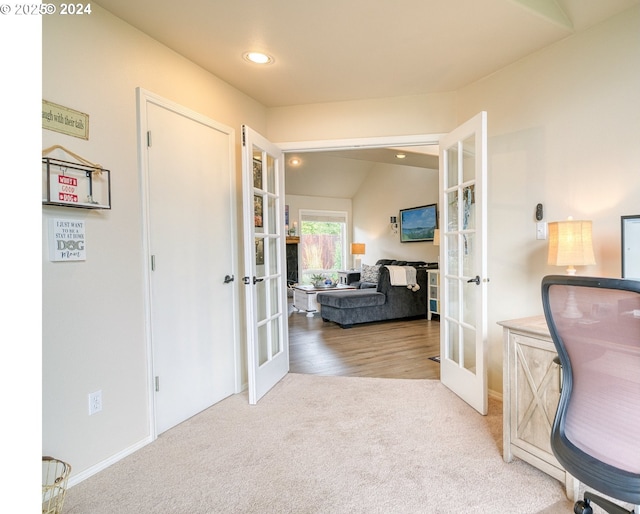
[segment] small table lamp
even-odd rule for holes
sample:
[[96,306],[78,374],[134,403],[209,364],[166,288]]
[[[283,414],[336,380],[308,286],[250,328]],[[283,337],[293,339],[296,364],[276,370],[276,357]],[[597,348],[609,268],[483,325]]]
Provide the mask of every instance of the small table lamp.
[[359,270],[361,269],[361,256],[365,255],[365,243],[351,243],[350,250],[352,255],[354,255],[354,269]]
[[570,219],[566,221],[552,222],[548,224],[549,237],[548,260],[548,264],[559,266],[567,266],[567,274],[572,275],[576,274],[575,266],[591,265],[596,264],[593,250],[592,239],[592,221],[574,220]]
[[[559,266],[567,266],[567,275],[576,275],[575,266],[591,265],[596,264],[592,244],[592,221],[570,220],[559,222],[550,222],[548,225],[549,237],[548,264]],[[566,318],[581,318],[582,314],[578,308],[573,289],[569,287],[565,308],[562,316]]]

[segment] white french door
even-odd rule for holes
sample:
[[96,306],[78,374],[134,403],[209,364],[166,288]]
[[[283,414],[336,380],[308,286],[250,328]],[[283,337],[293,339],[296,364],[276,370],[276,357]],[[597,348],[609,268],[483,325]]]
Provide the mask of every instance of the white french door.
[[243,126],[243,150],[242,154],[243,174],[243,222],[244,234],[245,294],[249,403],[254,404],[276,384],[289,370],[286,282],[286,264],[284,223],[284,163],[282,150],[248,127]]
[[487,276],[486,209],[487,151],[486,129],[487,115],[483,111],[442,138],[440,142],[440,215],[441,244],[440,248],[441,302],[442,307],[440,328],[441,354],[441,382],[483,415],[487,414],[487,290],[489,280]]

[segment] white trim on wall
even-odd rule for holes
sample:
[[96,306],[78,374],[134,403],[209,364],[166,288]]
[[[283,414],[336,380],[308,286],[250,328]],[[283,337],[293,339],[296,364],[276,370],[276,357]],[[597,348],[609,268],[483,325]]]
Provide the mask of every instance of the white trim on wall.
[[413,146],[438,145],[441,137],[446,134],[426,134],[422,135],[388,136],[365,138],[356,138],[329,140],[324,140],[276,143],[276,145],[285,152],[306,152],[357,149],[362,148],[378,148],[402,146]]

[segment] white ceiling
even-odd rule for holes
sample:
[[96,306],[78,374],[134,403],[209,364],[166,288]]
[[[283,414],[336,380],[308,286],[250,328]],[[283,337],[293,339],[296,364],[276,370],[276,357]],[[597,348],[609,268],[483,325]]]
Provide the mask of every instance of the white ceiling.
[[[639,0],[263,0],[98,0],[98,4],[268,107],[412,95],[453,91],[484,77],[526,56],[638,4]],[[274,56],[274,64],[262,67],[243,61],[243,53],[254,50],[263,51]],[[338,159],[337,155],[308,155],[307,166],[315,159]],[[287,192],[296,194],[292,191],[293,182],[287,179]]]
[[[638,0],[259,0],[97,0],[98,4],[268,107],[454,91],[542,48],[556,42],[637,4]],[[264,51],[275,57],[275,63],[263,68],[243,61],[243,53],[250,50]]]

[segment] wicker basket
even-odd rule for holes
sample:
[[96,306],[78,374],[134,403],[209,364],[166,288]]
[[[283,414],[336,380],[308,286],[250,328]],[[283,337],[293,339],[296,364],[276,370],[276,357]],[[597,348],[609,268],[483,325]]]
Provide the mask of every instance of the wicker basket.
[[71,470],[71,466],[64,462],[48,456],[42,456],[42,510],[43,514],[60,514],[62,511],[68,480]]

